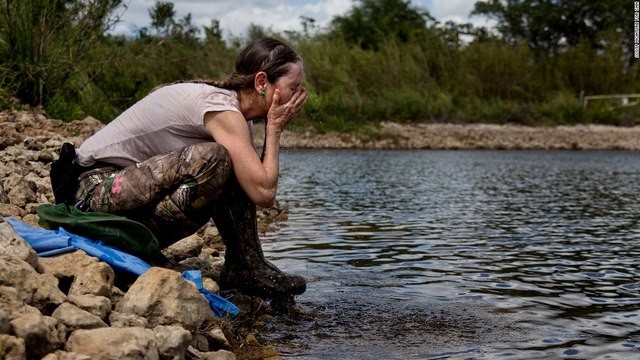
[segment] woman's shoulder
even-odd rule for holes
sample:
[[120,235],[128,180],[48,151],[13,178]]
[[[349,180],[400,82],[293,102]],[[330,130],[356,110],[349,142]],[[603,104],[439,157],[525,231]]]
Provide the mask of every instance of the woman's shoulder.
[[211,85],[205,84],[201,84],[205,86],[202,89],[202,97],[205,103],[212,105],[218,106],[222,106],[230,110],[239,110],[240,106],[238,96],[236,91],[217,87]]
[[182,82],[178,82],[162,86],[156,90],[188,92],[211,94],[220,94],[223,96],[237,97],[236,91],[222,88],[216,86],[211,83],[202,81],[186,81]]
[[223,105],[230,107],[232,109],[239,109],[239,105],[238,96],[236,91],[217,87],[209,83],[201,82],[181,82],[163,86],[150,94],[162,98],[171,97],[169,98],[192,99],[198,101],[204,104]]

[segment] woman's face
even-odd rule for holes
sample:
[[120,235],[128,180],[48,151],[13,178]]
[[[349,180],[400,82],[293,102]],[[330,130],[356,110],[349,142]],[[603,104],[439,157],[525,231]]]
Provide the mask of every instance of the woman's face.
[[295,92],[299,90],[303,79],[304,73],[303,67],[301,63],[298,62],[289,64],[289,71],[285,75],[281,77],[273,84],[267,87],[267,91],[268,107],[270,107],[273,100],[273,94],[277,88],[280,92],[280,104],[283,104],[289,101]]

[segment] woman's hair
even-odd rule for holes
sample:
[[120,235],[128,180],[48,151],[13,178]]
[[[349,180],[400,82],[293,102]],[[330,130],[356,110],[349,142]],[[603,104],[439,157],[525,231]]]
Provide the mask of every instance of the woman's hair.
[[252,42],[243,49],[236,59],[234,66],[234,71],[227,79],[219,81],[201,80],[187,80],[178,81],[174,83],[203,83],[230,90],[238,91],[242,89],[253,88],[255,76],[260,70],[265,72],[270,83],[274,83],[281,77],[287,73],[289,69],[289,64],[298,62],[302,64],[302,59],[292,48],[280,41],[272,38],[262,38]]

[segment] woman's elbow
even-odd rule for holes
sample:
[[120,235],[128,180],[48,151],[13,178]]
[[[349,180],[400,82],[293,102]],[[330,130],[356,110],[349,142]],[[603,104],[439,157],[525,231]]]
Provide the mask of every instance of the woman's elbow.
[[262,192],[259,196],[254,199],[253,200],[255,204],[261,207],[266,208],[270,208],[274,206],[276,198],[276,194],[275,190],[273,191],[266,191]]

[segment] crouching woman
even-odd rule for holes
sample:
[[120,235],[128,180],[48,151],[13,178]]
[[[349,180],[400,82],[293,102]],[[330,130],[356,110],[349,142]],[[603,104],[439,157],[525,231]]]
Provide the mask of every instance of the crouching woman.
[[[153,91],[88,139],[77,149],[76,164],[86,168],[95,168],[80,174],[76,199],[86,210],[112,213],[124,216],[142,223],[154,232],[162,248],[194,233],[212,218],[226,246],[225,262],[220,281],[221,288],[235,288],[246,294],[270,298],[298,295],[306,290],[306,282],[302,277],[285,273],[264,259],[257,231],[256,206],[269,207],[274,204],[278,183],[280,138],[283,130],[302,110],[307,99],[306,90],[301,87],[304,72],[302,58],[289,47],[276,39],[264,38],[253,42],[243,49],[236,59],[233,73],[224,81],[186,81],[163,86]],[[264,118],[266,135],[263,153],[260,157],[253,145],[250,121]]]

